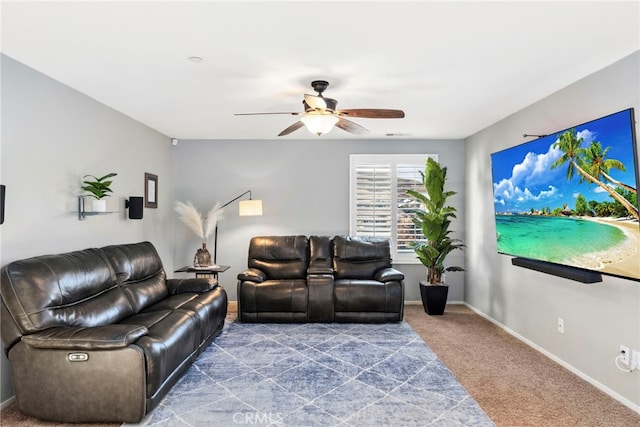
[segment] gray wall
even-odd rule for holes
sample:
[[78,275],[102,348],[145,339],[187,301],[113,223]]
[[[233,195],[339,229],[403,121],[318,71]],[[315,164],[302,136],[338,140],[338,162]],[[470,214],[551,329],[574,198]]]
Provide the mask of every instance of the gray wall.
[[[640,381],[637,373],[625,373],[615,368],[614,361],[621,343],[640,351],[640,282],[605,276],[603,283],[588,285],[513,266],[510,257],[496,254],[490,153],[524,142],[523,133],[547,134],[631,107],[635,107],[636,121],[640,113],[639,99],[640,53],[636,53],[518,112],[471,137],[466,140],[466,205],[474,207],[466,217],[467,238],[465,299],[471,305],[582,374],[590,381],[603,385],[607,391],[638,411],[640,410]],[[556,327],[558,317],[565,320],[565,334],[558,334]]]
[[[200,140],[182,141],[175,147],[174,164],[174,193],[177,201],[190,201],[202,212],[206,212],[218,202],[224,203],[247,190],[252,190],[253,199],[263,199],[263,217],[239,217],[237,201],[226,209],[224,218],[219,225],[217,263],[232,267],[219,277],[231,300],[236,300],[236,275],[246,268],[248,243],[252,236],[297,234],[310,235],[333,235],[348,234],[349,222],[349,155],[360,153],[438,154],[440,163],[448,167],[449,188],[459,193],[450,200],[458,210],[458,220],[452,225],[457,237],[464,239],[464,174],[464,142],[457,140],[435,141],[421,141],[396,139],[360,141],[356,140],[297,140],[290,137],[276,140],[251,141],[247,140],[222,141]],[[174,226],[175,234],[175,249],[174,256],[176,268],[191,263],[200,240],[176,217]],[[397,268],[406,274],[406,301],[420,301],[417,282],[426,276],[423,265],[396,265]],[[450,286],[449,301],[463,301],[464,273],[448,273],[447,279]],[[464,265],[464,253],[451,255],[450,264]]]
[[[37,255],[62,252],[111,244],[149,240],[156,246],[166,266],[173,266],[172,234],[171,145],[169,138],[10,58],[1,56],[2,87],[1,182],[7,186],[5,223],[0,228],[0,264],[4,265],[14,260]],[[77,214],[77,196],[80,192],[80,178],[86,174],[105,174],[112,171],[117,172],[113,186],[114,193],[108,202],[108,209],[120,212],[111,215],[95,216],[79,222]],[[125,220],[124,197],[143,195],[145,171],[159,175],[159,209],[144,209],[144,219],[140,221]],[[1,398],[3,402],[13,395],[8,362],[3,353],[0,360],[1,384]]]

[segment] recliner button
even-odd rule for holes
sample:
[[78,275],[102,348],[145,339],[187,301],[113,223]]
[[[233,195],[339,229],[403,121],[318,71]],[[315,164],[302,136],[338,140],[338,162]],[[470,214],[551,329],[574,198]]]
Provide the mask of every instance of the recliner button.
[[68,360],[71,362],[83,362],[88,360],[90,356],[86,353],[69,353],[68,356]]

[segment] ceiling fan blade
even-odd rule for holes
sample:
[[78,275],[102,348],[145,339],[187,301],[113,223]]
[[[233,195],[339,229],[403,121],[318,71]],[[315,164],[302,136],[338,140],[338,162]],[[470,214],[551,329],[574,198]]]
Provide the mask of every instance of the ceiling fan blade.
[[369,132],[367,129],[358,124],[344,118],[340,117],[335,126],[341,129],[354,134],[365,134]]
[[403,118],[406,116],[402,110],[384,109],[346,109],[344,110],[338,110],[336,113],[341,116],[344,116],[358,118]]
[[327,107],[327,103],[326,103],[324,98],[320,96],[316,96],[307,94],[304,95],[304,100],[308,106],[312,108],[312,109],[316,109],[325,110]]
[[303,113],[299,112],[259,112],[257,113],[234,113],[234,116],[259,115],[299,115]]
[[278,136],[284,136],[289,134],[299,129],[305,125],[302,121],[298,121],[293,124],[278,134]]

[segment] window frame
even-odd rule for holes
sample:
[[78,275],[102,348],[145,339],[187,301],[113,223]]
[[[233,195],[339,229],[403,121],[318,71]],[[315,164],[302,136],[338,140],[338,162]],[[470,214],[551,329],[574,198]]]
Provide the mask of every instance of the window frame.
[[[350,154],[349,165],[349,234],[353,236],[358,236],[357,223],[357,209],[358,205],[357,192],[357,179],[359,166],[378,166],[383,167],[388,166],[391,170],[391,192],[390,196],[393,203],[391,203],[391,229],[390,233],[391,249],[391,255],[392,259],[395,264],[421,264],[413,251],[399,251],[397,243],[398,237],[398,213],[399,209],[398,202],[398,166],[415,165],[419,171],[424,171],[426,159],[431,158],[438,161],[438,154]],[[424,189],[420,186],[419,191],[424,192]]]

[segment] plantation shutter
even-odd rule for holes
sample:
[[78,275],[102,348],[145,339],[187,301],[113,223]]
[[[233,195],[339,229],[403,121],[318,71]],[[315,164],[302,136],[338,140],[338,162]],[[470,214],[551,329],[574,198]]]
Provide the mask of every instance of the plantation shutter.
[[422,208],[420,203],[406,194],[407,190],[414,190],[420,192],[424,192],[420,171],[424,171],[424,164],[420,165],[410,164],[399,164],[397,167],[397,183],[396,181],[397,195],[396,201],[397,209],[397,240],[396,242],[398,253],[413,254],[413,249],[411,243],[422,239],[422,234],[420,229],[413,224],[411,210]]
[[420,171],[424,171],[426,159],[436,155],[350,155],[350,235],[388,238],[391,242],[392,256],[395,262],[410,263],[418,262],[412,248],[411,243],[422,238],[421,231],[413,225],[411,210],[420,207],[419,203],[405,193],[409,188],[424,193]]
[[355,210],[356,224],[355,235],[362,236],[380,237],[391,238],[392,228],[392,205],[393,201],[392,182],[392,170],[390,165],[361,164],[356,166],[356,199]]

